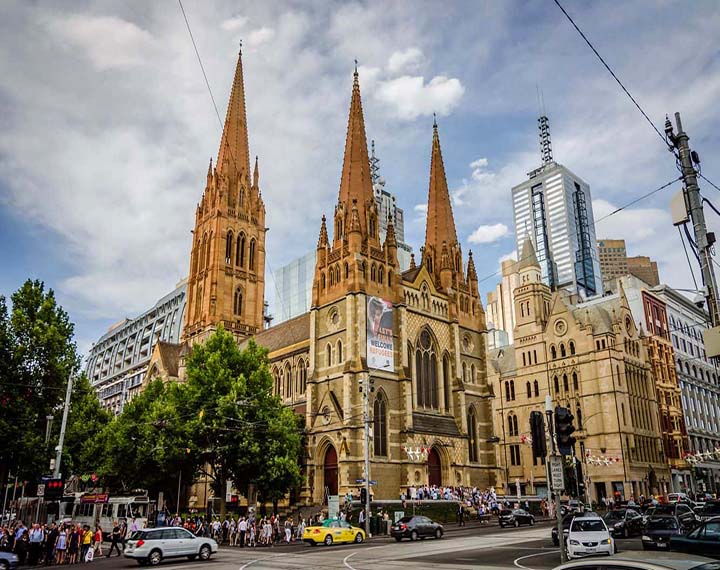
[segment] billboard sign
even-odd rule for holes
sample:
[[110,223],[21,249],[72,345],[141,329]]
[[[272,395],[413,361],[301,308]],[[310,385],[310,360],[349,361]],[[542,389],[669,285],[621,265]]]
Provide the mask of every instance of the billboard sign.
[[394,371],[393,318],[393,307],[392,302],[384,300],[378,297],[367,296],[367,364],[369,368],[391,372]]

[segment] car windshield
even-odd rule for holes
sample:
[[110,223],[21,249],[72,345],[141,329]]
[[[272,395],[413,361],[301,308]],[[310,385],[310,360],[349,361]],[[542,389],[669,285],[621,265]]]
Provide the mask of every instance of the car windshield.
[[402,518],[397,522],[402,523],[408,523],[414,518],[411,516],[407,516]]
[[708,503],[704,506],[703,510],[703,514],[708,515],[720,515],[720,502],[715,503]]
[[671,517],[660,517],[656,518],[650,518],[647,523],[646,528],[649,530],[674,530],[678,529],[678,524],[676,519]]
[[606,530],[604,523],[599,519],[575,519],[572,524],[571,528],[571,532],[600,532]]
[[625,511],[610,511],[603,517],[607,520],[619,520],[624,519]]
[[131,540],[139,540],[145,538],[147,533],[143,531],[136,531],[132,532],[129,538]]

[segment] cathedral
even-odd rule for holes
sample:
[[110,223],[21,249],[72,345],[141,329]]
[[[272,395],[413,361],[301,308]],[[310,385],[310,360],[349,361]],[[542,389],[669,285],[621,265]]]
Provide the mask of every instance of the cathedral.
[[471,252],[465,261],[457,236],[444,167],[437,123],[433,124],[425,240],[420,262],[401,272],[395,235],[391,219],[383,242],[380,238],[378,208],[374,198],[358,72],[354,72],[338,200],[331,215],[321,215],[310,312],[270,328],[263,326],[266,224],[257,157],[251,172],[241,53],[237,65],[216,164],[210,163],[204,192],[196,209],[183,336],[179,345],[159,342],[153,354],[148,377],[182,378],[182,356],[191,344],[204,341],[220,324],[235,335],[241,345],[252,337],[268,350],[275,392],[305,420],[304,484],[297,495],[303,504],[323,504],[329,496],[355,491],[364,475],[365,446],[362,387],[370,387],[370,478],[377,482],[373,492],[377,499],[395,499],[408,488],[429,485],[486,487],[495,483],[495,460],[489,387],[485,362],[486,324]]

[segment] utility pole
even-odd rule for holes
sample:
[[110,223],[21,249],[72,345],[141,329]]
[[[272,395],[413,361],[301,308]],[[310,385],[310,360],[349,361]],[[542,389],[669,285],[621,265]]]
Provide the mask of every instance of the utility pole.
[[[554,494],[554,500],[558,538],[560,549],[561,559],[561,563],[567,562],[567,554],[566,554],[562,520],[563,520],[560,511],[561,506],[560,497],[560,493],[563,489],[556,489],[552,483],[552,479],[549,479],[549,486]],[[553,424],[553,418],[552,399],[550,395],[546,395],[545,406],[551,445],[551,458],[559,457],[562,461],[562,456],[557,454],[557,450]],[[550,465],[549,469],[549,473],[552,468]],[[548,466],[551,463],[548,460]]]
[[366,537],[370,537],[370,456],[369,452],[370,440],[370,424],[369,401],[369,396],[371,380],[368,373],[368,378],[366,384],[361,387],[363,398],[364,441],[364,473],[365,497],[365,503],[363,506],[365,513],[365,529]]
[[63,448],[65,434],[71,398],[73,382],[73,373],[71,373],[68,379],[68,382],[64,407],[60,433],[55,462],[53,477],[57,479],[60,478],[61,459]]
[[673,133],[673,126],[670,120],[666,117],[665,132],[670,150],[677,158],[684,183],[684,193],[687,212],[691,219],[699,254],[704,291],[712,325],[716,327],[720,325],[720,314],[718,310],[718,293],[716,277],[712,265],[711,249],[715,241],[714,233],[708,233],[697,178],[697,173],[694,165],[699,164],[700,159],[697,153],[691,150],[689,143],[689,137],[683,129],[680,114],[675,112],[675,120],[678,133]]

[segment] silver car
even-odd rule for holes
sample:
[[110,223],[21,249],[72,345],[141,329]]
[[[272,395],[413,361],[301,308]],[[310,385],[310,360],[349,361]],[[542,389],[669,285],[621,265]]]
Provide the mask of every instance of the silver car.
[[136,559],[140,565],[156,565],[166,558],[186,557],[191,560],[198,558],[205,561],[210,559],[211,555],[218,551],[218,544],[214,539],[196,536],[184,528],[176,527],[162,527],[153,529],[145,529],[133,532],[127,541],[124,553],[125,557]]

